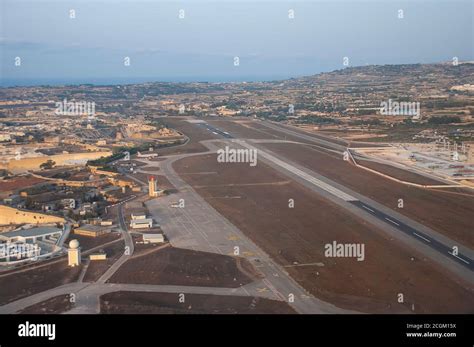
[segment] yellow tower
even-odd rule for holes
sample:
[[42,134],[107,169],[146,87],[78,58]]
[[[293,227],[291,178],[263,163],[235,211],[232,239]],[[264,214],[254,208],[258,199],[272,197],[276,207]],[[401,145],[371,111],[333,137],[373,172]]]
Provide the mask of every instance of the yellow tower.
[[152,197],[156,197],[158,193],[157,192],[157,183],[154,177],[152,176],[150,176],[149,179],[148,184],[149,182],[149,196]]

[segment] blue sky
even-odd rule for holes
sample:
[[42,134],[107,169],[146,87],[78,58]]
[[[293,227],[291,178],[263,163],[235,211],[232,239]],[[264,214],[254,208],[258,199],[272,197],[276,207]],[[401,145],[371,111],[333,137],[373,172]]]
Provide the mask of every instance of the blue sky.
[[[134,81],[149,80],[176,81],[219,81],[266,80],[306,75],[343,68],[343,58],[348,56],[350,65],[445,62],[456,56],[461,60],[474,60],[473,37],[473,1],[439,1],[435,0],[387,1],[213,1],[91,1],[1,0],[1,28],[0,39],[3,85],[20,80],[52,80],[88,82],[118,79]],[[75,9],[76,19],[69,18],[69,9]],[[289,9],[294,9],[295,19],[288,19]],[[15,57],[21,57],[21,67],[14,65]],[[124,57],[130,57],[131,66],[124,66]],[[183,20],[177,16],[182,8],[186,12]],[[240,60],[240,66],[233,66],[236,55]],[[398,18],[399,9],[403,10],[403,19]]]

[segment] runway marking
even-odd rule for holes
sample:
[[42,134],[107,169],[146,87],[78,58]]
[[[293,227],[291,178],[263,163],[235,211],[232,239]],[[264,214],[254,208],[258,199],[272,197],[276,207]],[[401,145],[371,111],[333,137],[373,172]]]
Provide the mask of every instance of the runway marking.
[[420,235],[415,232],[413,232],[414,235],[424,240],[429,243],[431,243],[431,242],[430,240],[426,238],[421,235]]
[[267,279],[262,279],[263,283],[271,290],[274,295],[282,301],[286,301],[286,297],[277,290]]
[[367,210],[372,211],[370,212],[375,213],[375,211],[368,207],[364,205],[361,206]]
[[447,253],[453,256],[467,264],[471,264],[469,262],[454,254],[450,252]]
[[400,224],[394,221],[387,217],[385,217],[385,221],[386,220],[398,226],[400,226]]
[[424,241],[429,242],[431,243],[432,242],[425,237],[421,236],[421,235],[414,232],[413,231],[413,235],[417,236],[421,239],[426,240]]

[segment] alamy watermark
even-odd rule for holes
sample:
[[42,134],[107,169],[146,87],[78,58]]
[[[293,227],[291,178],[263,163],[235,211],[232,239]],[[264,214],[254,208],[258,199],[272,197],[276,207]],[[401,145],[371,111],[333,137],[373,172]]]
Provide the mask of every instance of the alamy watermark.
[[37,244],[19,243],[7,242],[0,244],[0,259],[3,259],[7,261],[10,261],[14,259],[18,260],[26,258],[34,258],[40,256],[41,249]]
[[49,340],[55,340],[56,334],[56,324],[46,324],[30,323],[28,320],[24,323],[18,325],[18,337],[45,337]]
[[63,101],[55,103],[56,107],[55,114],[58,115],[69,115],[76,116],[87,115],[92,116],[90,115],[95,115],[95,102],[77,101],[69,101],[65,98]]
[[399,116],[410,116],[417,120],[420,116],[420,102],[396,101],[391,100],[393,99],[389,99],[388,102],[386,101],[381,102],[380,107],[380,114],[384,115]]
[[338,243],[334,241],[325,245],[325,257],[338,257],[351,258],[355,258],[359,261],[364,261],[365,257],[365,244],[361,243]]
[[220,163],[249,163],[250,167],[255,167],[257,164],[257,149],[240,149],[230,148],[229,146],[225,146],[225,148],[217,151],[218,156],[217,157],[217,161]]

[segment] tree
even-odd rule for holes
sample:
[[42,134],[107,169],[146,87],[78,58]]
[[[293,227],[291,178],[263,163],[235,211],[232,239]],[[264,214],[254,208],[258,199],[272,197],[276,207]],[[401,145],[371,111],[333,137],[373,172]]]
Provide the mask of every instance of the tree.
[[49,169],[53,168],[56,163],[52,160],[48,159],[50,160],[47,160],[44,164],[43,162],[40,166],[41,169]]

